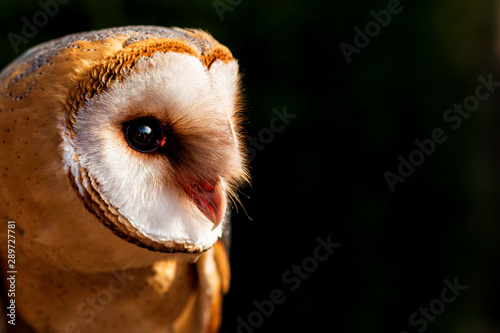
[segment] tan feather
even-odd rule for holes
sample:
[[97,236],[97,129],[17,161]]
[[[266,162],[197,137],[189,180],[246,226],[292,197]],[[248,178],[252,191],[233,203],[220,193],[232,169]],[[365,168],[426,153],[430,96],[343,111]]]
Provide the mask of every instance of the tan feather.
[[[248,180],[239,116],[241,106],[237,63],[229,50],[203,31],[141,26],[110,29],[71,35],[35,47],[14,61],[0,75],[0,214],[3,219],[16,221],[16,269],[16,314],[19,325],[23,322],[37,332],[59,331],[104,332],[216,332],[220,326],[222,297],[229,289],[230,269],[226,251],[218,239],[227,221],[217,225],[206,216],[215,208],[223,207],[211,193],[215,188],[225,195],[235,194],[237,186]],[[125,139],[124,124],[143,116],[155,118],[169,135],[165,152],[152,154],[135,151]],[[191,186],[208,198],[205,203],[195,195],[190,197]],[[0,251],[1,267],[6,267],[6,251]],[[0,247],[6,248],[5,237],[1,237]],[[211,212],[218,219],[224,212]],[[223,184],[219,187],[211,187],[211,182]]]

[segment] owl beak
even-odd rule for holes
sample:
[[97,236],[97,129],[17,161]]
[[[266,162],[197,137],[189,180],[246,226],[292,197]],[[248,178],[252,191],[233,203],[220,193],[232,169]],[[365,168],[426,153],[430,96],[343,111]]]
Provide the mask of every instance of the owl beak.
[[214,185],[205,181],[200,182],[202,183],[194,184],[188,187],[181,184],[181,186],[205,217],[214,224],[212,230],[212,231],[218,227],[222,221],[224,217],[227,206],[226,195],[225,191],[219,181]]

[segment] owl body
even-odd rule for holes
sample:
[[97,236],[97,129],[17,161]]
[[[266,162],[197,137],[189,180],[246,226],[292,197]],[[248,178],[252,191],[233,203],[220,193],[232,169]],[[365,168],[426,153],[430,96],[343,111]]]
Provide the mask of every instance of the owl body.
[[[238,67],[229,50],[202,31],[140,26],[119,28],[71,35],[33,48],[17,59],[0,74],[0,213],[4,221],[16,220],[17,316],[38,332],[215,332],[219,324],[222,295],[229,287],[229,267],[226,250],[220,238],[228,227],[229,217],[226,200],[246,178],[245,157],[242,152],[239,119],[239,84]],[[1,251],[2,267],[6,265],[6,251]]]

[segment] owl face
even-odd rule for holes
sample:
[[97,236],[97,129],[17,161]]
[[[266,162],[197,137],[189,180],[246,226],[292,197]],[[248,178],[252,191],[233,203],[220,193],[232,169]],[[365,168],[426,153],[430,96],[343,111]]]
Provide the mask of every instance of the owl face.
[[[91,88],[85,92],[80,106],[62,114],[59,125],[62,142],[60,146],[64,166],[77,195],[81,197],[87,208],[118,236],[130,242],[154,251],[199,253],[211,247],[221,235],[227,209],[228,196],[246,176],[238,122],[238,67],[235,61],[215,60],[208,65],[188,52],[159,51],[135,60],[133,67],[121,69],[121,79],[112,79],[101,91]],[[102,62],[88,72],[96,77],[103,82],[111,65]],[[71,98],[78,94],[83,84],[78,83]]]

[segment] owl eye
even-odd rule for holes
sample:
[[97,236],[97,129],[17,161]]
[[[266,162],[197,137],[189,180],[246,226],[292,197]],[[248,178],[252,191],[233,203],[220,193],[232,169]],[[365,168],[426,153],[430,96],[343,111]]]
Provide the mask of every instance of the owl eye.
[[129,145],[135,150],[141,152],[152,152],[159,148],[164,142],[163,128],[157,120],[153,118],[141,117],[132,120],[124,124],[124,131],[125,137]]

